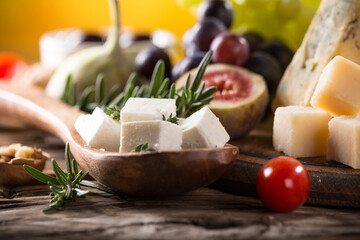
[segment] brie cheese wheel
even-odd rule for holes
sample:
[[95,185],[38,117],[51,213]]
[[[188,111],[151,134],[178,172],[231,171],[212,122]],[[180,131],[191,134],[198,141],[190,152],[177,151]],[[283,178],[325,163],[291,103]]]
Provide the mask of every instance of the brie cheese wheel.
[[143,144],[148,144],[148,148],[157,151],[164,151],[181,150],[182,140],[182,130],[180,126],[166,121],[158,120],[152,120],[148,121],[144,121],[128,122],[122,123],[121,133],[120,148],[119,152],[133,152],[138,145]]
[[76,130],[85,141],[89,147],[101,149],[108,151],[118,152],[120,144],[120,136],[121,126],[120,121],[115,120],[110,117],[104,113],[101,109],[97,107],[91,115],[80,115],[76,121],[74,125]]
[[215,115],[207,106],[206,106],[186,118],[179,123],[183,130],[182,148],[186,149],[191,148],[221,147],[222,147],[229,141],[230,137],[223,126]]
[[145,98],[129,98],[125,105],[122,109],[120,114],[122,123],[129,122],[137,121],[158,120],[162,120],[163,116],[167,119],[172,113],[172,116],[176,116],[176,108],[175,99],[167,99]]
[[284,74],[280,82],[273,105],[274,110],[277,106],[296,105],[310,105],[310,100],[317,84],[321,72],[331,59],[335,56],[339,55],[344,57],[359,64],[360,62],[360,1],[356,0],[323,0],[320,5],[313,19],[301,45]]

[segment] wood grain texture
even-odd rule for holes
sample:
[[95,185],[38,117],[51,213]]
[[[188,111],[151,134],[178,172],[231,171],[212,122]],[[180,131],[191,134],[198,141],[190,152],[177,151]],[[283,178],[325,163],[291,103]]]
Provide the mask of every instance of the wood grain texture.
[[4,83],[0,83],[0,112],[4,115],[23,120],[28,123],[54,134],[69,144],[72,153],[82,168],[90,173],[92,177],[113,190],[136,196],[165,196],[180,194],[208,185],[217,179],[227,170],[238,155],[238,148],[231,145],[217,148],[187,149],[179,151],[132,153],[119,153],[102,151],[88,147],[73,126],[81,112],[57,100],[46,96],[43,90],[35,88],[25,88]]
[[[338,162],[330,161],[326,161],[325,157],[318,157],[316,158],[298,158],[298,160],[304,164],[309,173],[311,181],[311,191],[307,203],[316,205],[353,207],[360,208],[360,170],[355,170]],[[225,173],[220,180],[215,183],[214,187],[230,192],[238,194],[243,194],[251,196],[256,196],[256,179],[259,169],[270,159],[282,155],[281,153],[275,151],[272,145],[272,119],[270,118],[243,139],[231,142],[232,144],[239,147],[239,154],[238,158],[232,166],[230,170]]]
[[291,213],[274,213],[269,211],[255,198],[226,194],[210,189],[203,188],[179,197],[157,200],[125,199],[102,193],[96,192],[67,207],[64,211],[47,214],[42,213],[41,209],[48,203],[47,190],[46,186],[34,186],[30,187],[12,189],[7,198],[0,197],[0,239],[60,239],[185,239],[281,239],[298,238],[355,239],[360,236],[360,212],[341,209],[325,209],[305,206]]
[[[13,188],[0,186],[0,239],[12,239],[16,240],[31,239],[47,240],[80,239],[94,240],[101,239],[267,239],[288,239],[292,238],[311,239],[360,239],[360,210],[344,208],[326,208],[310,206],[304,206],[291,213],[275,213],[266,209],[257,198],[234,195],[211,189],[203,188],[178,197],[158,199],[123,198],[92,190],[91,194],[70,205],[63,211],[45,214],[40,211],[49,204],[49,188],[34,181],[31,185]],[[41,147],[55,158],[62,168],[65,168],[63,143],[56,138],[35,130],[10,131],[0,129],[0,145],[18,142],[29,145]],[[50,171],[50,163],[45,168]]]

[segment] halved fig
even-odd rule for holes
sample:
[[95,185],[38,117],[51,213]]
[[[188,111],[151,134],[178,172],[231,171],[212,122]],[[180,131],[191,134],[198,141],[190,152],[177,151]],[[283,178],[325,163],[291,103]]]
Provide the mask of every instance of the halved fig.
[[[240,67],[224,64],[210,64],[207,68],[202,81],[205,81],[205,87],[216,86],[217,90],[214,94],[214,100],[210,103],[209,107],[220,120],[232,139],[240,138],[245,135],[259,123],[262,118],[269,100],[269,96],[265,81],[262,76],[259,75]],[[197,69],[193,69],[179,78],[176,83],[177,88],[179,88],[185,84],[189,72],[193,78]]]

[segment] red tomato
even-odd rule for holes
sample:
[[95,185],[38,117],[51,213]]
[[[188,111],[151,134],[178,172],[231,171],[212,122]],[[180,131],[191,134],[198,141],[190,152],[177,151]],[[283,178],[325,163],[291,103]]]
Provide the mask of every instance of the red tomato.
[[10,53],[0,53],[0,79],[2,79],[11,80],[13,76],[17,73],[25,70],[28,66],[27,62],[20,57],[14,54]]
[[277,157],[266,163],[260,170],[257,177],[257,188],[258,196],[265,206],[274,211],[285,212],[294,210],[304,204],[308,197],[310,192],[310,180],[309,175],[305,167],[296,159],[288,157]]

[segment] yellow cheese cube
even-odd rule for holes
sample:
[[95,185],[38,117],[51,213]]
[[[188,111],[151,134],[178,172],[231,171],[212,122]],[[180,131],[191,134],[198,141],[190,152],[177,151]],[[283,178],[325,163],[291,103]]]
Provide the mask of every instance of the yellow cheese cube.
[[306,157],[325,156],[326,152],[327,139],[328,135],[328,123],[331,118],[331,114],[310,107],[302,106],[288,106],[286,107],[280,107],[276,109],[274,118],[273,133],[273,145],[276,151],[280,151],[291,157]]
[[357,64],[340,56],[336,56],[327,64],[319,78],[319,80],[314,93],[311,99],[311,105],[316,108],[329,112],[336,116],[343,115],[357,115],[360,111],[360,96],[359,92],[360,86],[360,65]]
[[327,144],[327,160],[333,160],[338,161],[351,167],[356,169],[360,169],[360,116],[355,117],[353,116],[342,116],[333,118],[329,123],[329,136]]

